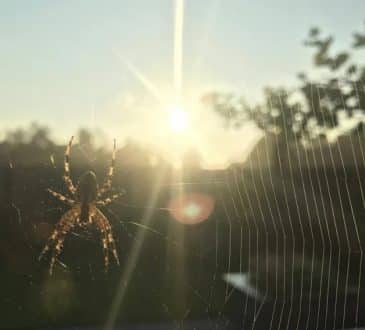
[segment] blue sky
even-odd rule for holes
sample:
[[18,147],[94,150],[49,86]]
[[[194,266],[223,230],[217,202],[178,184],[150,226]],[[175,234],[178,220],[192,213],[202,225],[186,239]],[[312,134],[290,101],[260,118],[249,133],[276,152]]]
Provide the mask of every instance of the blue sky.
[[[48,125],[52,128],[54,137],[60,139],[71,134],[80,126],[99,127],[109,135],[121,138],[140,135],[141,130],[154,139],[153,127],[154,117],[163,116],[156,101],[125,65],[125,61],[129,62],[145,75],[168,100],[172,92],[173,70],[173,26],[174,0],[94,1],[4,1],[0,2],[0,87],[1,131],[34,121]],[[309,69],[311,52],[303,47],[302,42],[311,26],[318,25],[326,32],[335,34],[338,47],[349,45],[352,31],[362,30],[365,17],[365,1],[357,0],[244,1],[240,0],[221,1],[217,0],[185,0],[183,59],[183,94],[190,111],[199,113],[205,124],[200,130],[209,132],[208,122],[214,131],[218,125],[213,114],[196,109],[200,94],[212,89],[238,90],[250,98],[256,98],[264,85],[295,84],[297,72]]]

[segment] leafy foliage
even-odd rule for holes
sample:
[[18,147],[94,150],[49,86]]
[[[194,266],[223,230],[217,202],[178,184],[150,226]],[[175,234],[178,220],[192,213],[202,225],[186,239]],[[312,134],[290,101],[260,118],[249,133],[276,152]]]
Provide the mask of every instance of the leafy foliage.
[[294,92],[282,87],[264,88],[264,101],[260,104],[250,106],[245,102],[244,97],[215,92],[205,96],[202,100],[210,106],[223,118],[226,126],[239,127],[247,120],[253,120],[259,128],[269,132],[284,133],[288,137],[298,136],[306,138],[314,138],[324,133],[327,129],[335,127],[339,124],[338,115],[339,111],[345,111],[349,117],[356,112],[365,112],[365,66],[352,61],[352,51],[356,51],[365,46],[365,33],[354,33],[352,46],[346,51],[340,51],[333,54],[332,49],[335,37],[329,36],[323,36],[319,28],[313,27],[303,45],[314,49],[313,64],[317,70],[326,70],[326,78],[322,80],[308,78],[305,73],[298,74],[300,85],[300,101],[292,101]]

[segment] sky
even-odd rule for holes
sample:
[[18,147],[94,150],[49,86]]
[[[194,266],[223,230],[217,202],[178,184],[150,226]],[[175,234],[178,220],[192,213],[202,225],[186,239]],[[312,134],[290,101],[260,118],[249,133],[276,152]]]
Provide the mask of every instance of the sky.
[[[80,127],[102,130],[109,137],[115,137],[123,143],[127,137],[159,147],[164,151],[181,150],[192,145],[213,163],[224,163],[243,154],[245,147],[237,143],[237,138],[245,138],[247,147],[261,135],[249,124],[238,132],[228,132],[213,111],[201,105],[200,97],[211,90],[232,91],[243,94],[249,100],[258,100],[263,86],[296,85],[296,73],[311,69],[311,51],[302,45],[310,27],[319,25],[325,33],[336,35],[336,45],[340,48],[350,45],[352,31],[362,30],[365,17],[365,1],[357,0],[297,0],[255,1],[233,0],[182,0],[184,9],[182,43],[182,92],[181,102],[189,117],[189,129],[182,134],[174,135],[169,131],[168,109],[175,101],[174,78],[174,16],[175,0],[96,1],[92,0],[79,1],[75,0],[39,1],[1,0],[0,5],[0,137],[8,130],[35,121],[50,127],[54,138],[62,143]],[[141,77],[147,81],[150,88],[141,82]]]

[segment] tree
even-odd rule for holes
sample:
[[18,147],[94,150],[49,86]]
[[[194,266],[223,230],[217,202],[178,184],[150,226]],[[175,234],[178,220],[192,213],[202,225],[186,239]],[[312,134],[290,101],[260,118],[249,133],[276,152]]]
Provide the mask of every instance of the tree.
[[22,128],[17,128],[17,129],[10,131],[6,132],[5,141],[11,144],[15,144],[15,145],[19,144],[23,144],[26,143],[26,133],[24,129]]
[[18,128],[12,131],[6,133],[5,141],[9,143],[15,145],[24,144],[28,144],[42,149],[46,149],[54,146],[54,144],[50,137],[50,132],[48,127],[40,125],[36,123],[31,123],[29,127],[25,129],[21,128]]
[[92,149],[94,148],[94,144],[93,137],[90,131],[84,128],[80,128],[82,129],[79,129],[78,134],[79,144],[83,147],[84,147]]
[[365,111],[365,66],[354,62],[352,58],[352,52],[359,51],[365,47],[365,33],[353,33],[353,43],[349,50],[332,54],[331,50],[335,39],[331,36],[323,36],[318,28],[312,28],[303,44],[307,47],[314,48],[313,63],[315,69],[326,69],[327,78],[322,81],[313,80],[303,73],[299,74],[301,101],[294,101],[292,97],[294,92],[283,87],[269,88],[264,88],[264,102],[250,107],[242,96],[214,92],[204,96],[203,101],[214,109],[224,120],[226,126],[239,127],[247,120],[253,120],[257,126],[267,132],[284,133],[287,138],[296,136],[302,138],[315,138],[325,133],[327,129],[338,126],[338,111],[345,111],[350,117],[356,113]]
[[221,94],[214,92],[204,96],[203,102],[214,109],[224,120],[226,127],[240,128],[247,120],[253,120],[259,128],[267,132],[279,134],[283,132],[290,137],[297,135],[305,129],[305,125],[308,118],[302,108],[301,104],[292,100],[292,92],[288,91],[282,87],[272,88],[268,87],[264,89],[264,102],[251,107],[245,101],[243,97],[238,97],[231,94]]
[[312,81],[304,74],[299,75],[302,85],[301,90],[309,107],[310,116],[316,118],[319,124],[326,128],[338,125],[338,117],[337,115],[339,111],[346,111],[349,116],[353,116],[356,111],[365,111],[365,91],[364,87],[365,71],[365,66],[351,61],[352,55],[351,50],[358,50],[365,46],[364,40],[365,34],[355,33],[353,36],[354,40],[351,48],[347,51],[342,51],[331,56],[330,49],[334,41],[334,37],[322,37],[320,30],[317,28],[312,28],[307,39],[304,43],[307,47],[315,48],[314,61],[315,66],[326,69],[329,76],[324,82]]
[[52,147],[54,144],[50,138],[49,136],[50,134],[48,127],[44,126],[42,126],[36,123],[32,123],[29,129],[29,143],[42,149],[46,149]]

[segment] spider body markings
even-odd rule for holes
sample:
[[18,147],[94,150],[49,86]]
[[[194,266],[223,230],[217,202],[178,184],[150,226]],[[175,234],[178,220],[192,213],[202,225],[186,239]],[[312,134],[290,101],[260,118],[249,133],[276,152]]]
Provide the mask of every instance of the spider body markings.
[[102,198],[104,194],[110,190],[114,169],[116,145],[115,140],[112,156],[112,161],[103,185],[99,188],[97,182],[96,176],[94,172],[88,171],[81,175],[75,187],[70,176],[69,156],[73,140],[73,136],[66,149],[64,159],[64,174],[63,179],[72,197],[70,198],[63,195],[50,189],[47,190],[53,196],[71,207],[61,218],[57,224],[47,243],[41,253],[38,259],[42,259],[48,251],[51,255],[50,268],[48,273],[52,274],[55,262],[62,251],[67,234],[74,228],[79,227],[84,228],[88,226],[95,225],[100,233],[102,247],[104,254],[104,260],[105,268],[107,271],[109,264],[109,256],[111,253],[119,266],[119,260],[114,239],[112,233],[111,225],[106,217],[97,206],[106,206],[122,195],[120,192],[107,198]]

